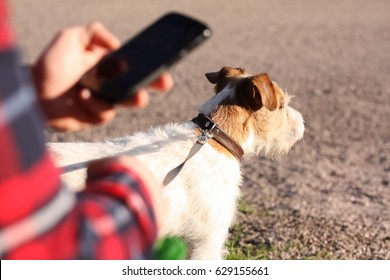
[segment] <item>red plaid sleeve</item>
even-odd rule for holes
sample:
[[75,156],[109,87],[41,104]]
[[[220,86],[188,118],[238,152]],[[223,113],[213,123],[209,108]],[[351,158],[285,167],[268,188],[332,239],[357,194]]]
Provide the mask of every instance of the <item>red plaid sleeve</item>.
[[13,41],[13,37],[12,32],[7,23],[7,16],[8,10],[5,1],[1,0],[0,1],[0,51],[6,49],[7,49],[12,45]]
[[[89,217],[88,221],[82,225],[86,239],[84,249],[87,254],[93,253],[97,259],[111,258],[118,259],[126,255],[125,248],[132,246],[131,255],[126,258],[135,259],[142,259],[144,253],[155,242],[157,230],[154,215],[151,206],[151,199],[149,194],[143,186],[142,179],[135,173],[119,164],[114,164],[101,171],[99,175],[87,181],[86,190],[79,194],[80,204],[78,209],[84,215]],[[102,242],[92,242],[87,236],[92,236],[105,240]],[[92,255],[86,255],[82,258],[90,258]],[[122,240],[127,236],[133,239]],[[136,227],[129,225],[130,220],[133,225],[137,225]],[[110,250],[110,248],[118,248],[115,250]]]
[[122,166],[115,164],[106,168],[101,175],[88,182],[87,190],[76,195],[63,187],[59,178],[59,174],[45,148],[44,129],[41,115],[36,102],[34,90],[29,80],[18,64],[18,53],[12,46],[12,37],[5,20],[6,10],[4,1],[0,0],[0,172],[0,259],[144,259],[150,257],[151,248],[156,238],[156,223],[150,198],[144,183],[136,174]]

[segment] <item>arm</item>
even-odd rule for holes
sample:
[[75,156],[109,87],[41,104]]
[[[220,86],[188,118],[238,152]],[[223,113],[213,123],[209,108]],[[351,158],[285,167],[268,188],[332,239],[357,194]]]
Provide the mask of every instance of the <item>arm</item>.
[[[86,191],[77,196],[63,188],[59,178],[59,174],[45,148],[43,130],[43,120],[39,111],[33,88],[18,65],[18,56],[12,44],[11,36],[5,37],[1,35],[0,42],[0,158],[2,163],[6,163],[0,169],[0,258],[21,259],[39,259],[110,258],[119,259],[148,257],[157,232],[155,212],[154,193],[158,187],[149,181],[145,181],[145,174],[138,169],[144,169],[128,159],[114,159],[98,162],[91,166],[89,179]],[[47,84],[37,85],[39,98],[50,123],[56,127],[61,117],[50,115],[44,105],[53,102],[60,106],[57,98],[64,94],[79,96],[70,83],[62,92],[57,90],[51,91]],[[67,115],[71,122],[61,121],[59,129],[78,129],[90,123],[81,117],[74,118]],[[4,1],[0,0],[0,19],[5,15]],[[9,28],[0,20],[0,34]],[[47,80],[49,72],[42,72]],[[107,112],[103,104],[103,110],[97,113]],[[91,99],[80,101],[95,102]],[[60,96],[52,96],[53,91]],[[44,60],[42,56],[37,65]],[[108,112],[114,108],[107,108]]]

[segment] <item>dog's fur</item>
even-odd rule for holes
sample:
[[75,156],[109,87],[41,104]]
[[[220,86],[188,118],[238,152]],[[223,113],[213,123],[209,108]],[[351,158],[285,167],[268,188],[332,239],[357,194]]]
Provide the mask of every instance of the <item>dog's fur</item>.
[[[168,209],[166,225],[161,234],[182,236],[190,246],[190,259],[219,259],[224,256],[224,244],[234,217],[241,181],[240,162],[212,138],[195,156],[188,161],[183,169],[171,183],[164,187],[164,198]],[[240,68],[223,67],[220,71],[206,74],[207,79],[215,85],[216,94],[200,108],[200,112],[208,116],[243,147],[246,155],[279,155],[286,154],[296,141],[303,137],[304,123],[301,114],[289,106],[289,96],[282,91],[276,83],[271,81],[268,74],[250,75]],[[162,127],[101,143],[49,143],[50,147],[60,167],[126,152],[138,158],[148,167],[161,182],[168,172],[183,162],[196,141],[199,130],[192,121],[176,124],[168,124]],[[85,176],[85,169],[63,174],[64,179],[69,186],[82,186]]]

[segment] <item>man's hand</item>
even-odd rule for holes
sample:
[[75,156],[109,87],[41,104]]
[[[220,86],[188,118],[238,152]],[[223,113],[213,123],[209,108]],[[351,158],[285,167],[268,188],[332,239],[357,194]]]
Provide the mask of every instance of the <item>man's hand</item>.
[[[92,96],[90,91],[79,87],[77,83],[83,74],[95,65],[107,53],[116,49],[120,46],[120,41],[100,23],[93,23],[87,26],[78,26],[61,31],[43,52],[32,70],[34,82],[37,89],[38,99],[46,116],[49,126],[60,131],[73,131],[82,129],[94,124],[101,124],[112,120],[115,116],[114,106]],[[172,77],[167,73],[160,76],[150,87],[159,91],[169,91],[173,85]],[[138,92],[133,99],[127,101],[122,104],[126,106],[143,107],[148,103],[148,92],[143,89]]]

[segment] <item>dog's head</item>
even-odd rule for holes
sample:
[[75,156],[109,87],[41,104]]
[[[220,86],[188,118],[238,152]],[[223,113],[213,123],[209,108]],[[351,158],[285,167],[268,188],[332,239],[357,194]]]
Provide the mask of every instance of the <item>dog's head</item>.
[[304,122],[301,114],[297,111],[289,106],[290,97],[280,89],[278,85],[269,78],[268,74],[248,75],[244,69],[239,68],[223,67],[220,71],[205,74],[207,78],[215,87],[216,95],[200,108],[200,112],[209,116],[229,135],[242,145],[245,153],[263,153],[266,155],[279,155],[287,153],[296,142],[303,137],[304,129]]

